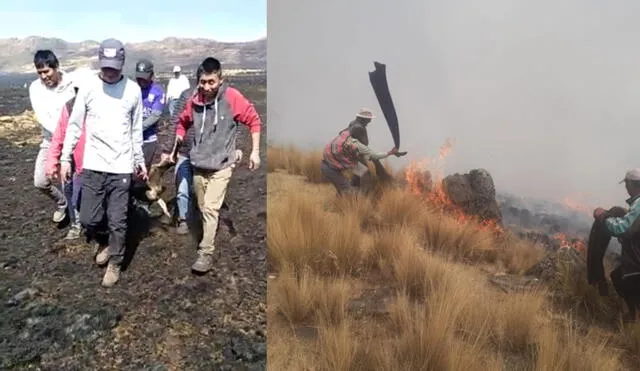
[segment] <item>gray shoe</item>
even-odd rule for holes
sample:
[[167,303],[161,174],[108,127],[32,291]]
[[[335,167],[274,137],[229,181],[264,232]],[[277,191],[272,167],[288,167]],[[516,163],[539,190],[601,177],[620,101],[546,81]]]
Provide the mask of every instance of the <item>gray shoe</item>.
[[192,265],[191,269],[194,271],[201,273],[205,273],[211,270],[212,262],[213,262],[213,258],[212,254],[199,253],[196,262]]
[[75,224],[74,226],[73,224],[64,238],[66,240],[73,240],[77,239],[81,236],[82,232],[82,228],[80,224]]
[[110,257],[109,251],[109,247],[106,247],[96,255],[95,260],[96,264],[100,266],[104,265],[105,264],[109,261]]
[[183,221],[179,221],[179,222],[176,229],[176,233],[180,235],[184,235],[189,233],[189,228],[186,222],[187,221],[181,220]]
[[62,206],[64,207],[58,207],[54,213],[52,219],[54,223],[58,223],[62,222],[65,218],[67,213],[67,205]]
[[117,283],[119,279],[120,271],[120,266],[112,263],[110,263],[107,267],[106,271],[103,277],[102,283],[101,283],[103,287],[111,287]]

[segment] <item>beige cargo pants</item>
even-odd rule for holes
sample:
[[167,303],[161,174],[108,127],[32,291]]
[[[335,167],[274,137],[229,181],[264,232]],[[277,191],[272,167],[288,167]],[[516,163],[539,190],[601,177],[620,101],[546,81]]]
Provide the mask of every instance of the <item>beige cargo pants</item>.
[[203,237],[199,247],[199,253],[209,254],[213,253],[215,249],[215,238],[219,219],[219,215],[235,165],[233,165],[219,171],[213,172],[205,172],[194,169],[193,182],[197,203],[202,215],[203,229]]

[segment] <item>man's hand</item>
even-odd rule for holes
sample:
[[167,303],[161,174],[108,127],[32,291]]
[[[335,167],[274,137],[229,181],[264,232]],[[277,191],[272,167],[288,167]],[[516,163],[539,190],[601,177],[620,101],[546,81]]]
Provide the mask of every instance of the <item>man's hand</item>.
[[599,207],[594,210],[593,215],[594,219],[600,220],[606,211],[604,208]]
[[394,147],[389,151],[388,150],[388,155],[393,155],[397,153],[398,153],[398,148]]
[[259,168],[260,164],[260,160],[259,151],[258,149],[253,149],[250,155],[249,162],[249,169],[253,171],[254,171]]
[[60,168],[59,164],[48,168],[47,168],[45,173],[46,177],[52,180],[58,180],[60,177]]
[[62,163],[61,161],[60,172],[60,176],[61,180],[63,183],[67,183],[71,178],[71,163],[69,162],[63,161]]
[[171,164],[175,163],[175,158],[170,154],[166,153],[162,153],[160,157],[160,164],[173,163]]
[[140,164],[137,166],[136,173],[137,177],[142,180],[145,181],[149,180],[148,179],[148,177],[147,170],[145,164]]

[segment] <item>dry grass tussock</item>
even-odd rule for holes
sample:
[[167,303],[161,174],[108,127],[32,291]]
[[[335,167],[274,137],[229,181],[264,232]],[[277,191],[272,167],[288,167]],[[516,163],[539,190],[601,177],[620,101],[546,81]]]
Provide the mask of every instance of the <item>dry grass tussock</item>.
[[276,370],[609,370],[632,369],[638,365],[632,356],[640,354],[640,331],[608,329],[593,330],[551,299],[550,287],[539,285],[506,293],[489,284],[488,270],[517,278],[543,258],[538,247],[509,235],[498,236],[473,224],[463,224],[434,210],[428,203],[401,189],[388,189],[372,197],[363,196],[339,201],[332,186],[321,180],[318,153],[305,154],[293,148],[271,147],[269,151],[268,204],[268,244],[271,275],[268,293],[268,344],[269,368]]
[[14,116],[0,116],[0,138],[8,141],[15,145],[31,145],[39,143],[41,139],[41,132],[33,111],[26,110],[21,114]]

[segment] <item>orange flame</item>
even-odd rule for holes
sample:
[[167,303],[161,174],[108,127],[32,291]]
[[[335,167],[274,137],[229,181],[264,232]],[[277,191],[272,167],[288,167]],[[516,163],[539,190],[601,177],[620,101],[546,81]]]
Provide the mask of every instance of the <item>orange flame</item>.
[[572,248],[576,250],[581,252],[585,252],[586,250],[584,242],[576,238],[570,239],[563,233],[556,233],[552,238],[560,242],[560,249],[565,249]]
[[444,189],[443,181],[444,177],[443,162],[453,149],[453,139],[447,138],[445,142],[439,149],[439,156],[435,162],[430,159],[426,159],[417,163],[411,163],[405,170],[405,177],[409,191],[418,196],[426,198],[429,203],[434,206],[441,212],[451,215],[458,224],[467,224],[474,221],[478,224],[478,230],[489,231],[503,232],[500,226],[493,220],[478,221],[476,218],[466,215],[464,211],[450,200]]

